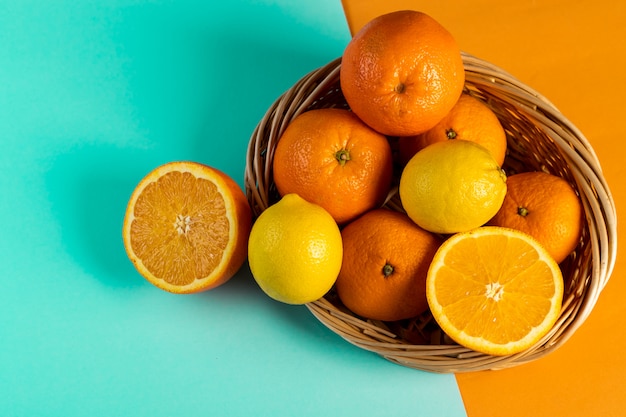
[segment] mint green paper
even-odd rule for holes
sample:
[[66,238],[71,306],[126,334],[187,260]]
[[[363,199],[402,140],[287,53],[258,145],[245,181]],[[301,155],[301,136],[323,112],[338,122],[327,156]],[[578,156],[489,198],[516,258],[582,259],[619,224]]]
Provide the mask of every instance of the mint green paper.
[[0,0],[0,232],[0,416],[103,416],[163,417],[182,416],[466,416],[454,376],[430,374],[400,367],[345,342],[314,319],[304,307],[285,306],[265,297],[255,284],[246,265],[232,281],[209,293],[179,297],[154,288],[138,275],[126,257],[120,234],[125,205],[136,183],[150,170],[167,161],[186,159],[207,163],[227,172],[242,185],[248,138],[267,107],[302,75],[340,55],[350,36],[339,0],[295,1],[140,1]]

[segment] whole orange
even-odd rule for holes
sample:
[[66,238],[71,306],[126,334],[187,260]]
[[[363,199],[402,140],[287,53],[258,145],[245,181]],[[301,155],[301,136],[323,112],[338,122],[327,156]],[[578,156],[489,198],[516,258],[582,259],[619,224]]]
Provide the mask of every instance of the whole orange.
[[410,220],[406,214],[382,208],[370,211],[344,227],[342,234],[344,252],[342,266],[336,284],[337,294],[346,307],[356,314],[366,318],[387,321],[395,321],[416,316],[427,310],[428,306],[426,295],[426,280],[428,268],[441,242],[437,236],[422,229]]
[[507,139],[504,129],[495,113],[484,103],[478,99],[468,94],[462,94],[450,112],[438,123],[434,127],[423,133],[416,136],[399,138],[399,150],[400,162],[404,164],[417,152],[432,143],[450,140],[469,140],[480,144],[489,150],[498,164],[502,166],[505,158],[507,146]]
[[281,136],[275,148],[273,159],[273,178],[280,195],[295,193],[311,203],[318,204],[328,211],[339,224],[348,222],[361,214],[382,204],[390,189],[392,177],[392,152],[386,137],[373,130],[362,122],[358,117],[348,110],[331,108],[312,110],[301,114],[292,121]]
[[572,186],[563,178],[543,172],[526,172],[512,175],[507,178],[507,192],[502,206],[497,214],[489,221],[490,225],[506,227],[523,231],[535,238],[550,253],[557,263],[561,263],[576,247],[579,242],[582,229],[583,212],[582,203]]
[[450,32],[429,15],[417,11],[403,10],[382,15],[371,20],[356,33],[346,47],[342,56],[340,79],[341,89],[351,109],[366,123],[381,133],[391,136],[412,136],[423,132],[433,127],[451,110],[461,94],[465,79],[464,68],[459,46]]

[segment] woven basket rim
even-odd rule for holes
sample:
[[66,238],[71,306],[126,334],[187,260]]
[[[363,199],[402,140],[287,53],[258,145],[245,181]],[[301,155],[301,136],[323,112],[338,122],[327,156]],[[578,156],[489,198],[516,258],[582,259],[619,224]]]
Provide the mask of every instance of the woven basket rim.
[[[335,333],[350,343],[400,365],[431,372],[443,373],[501,369],[519,365],[541,358],[563,345],[585,321],[592,311],[614,268],[617,250],[617,222],[615,204],[597,156],[590,143],[580,130],[572,123],[545,97],[496,65],[464,52],[462,56],[466,73],[466,91],[485,101],[510,125],[507,135],[520,152],[527,152],[536,165],[562,172],[577,190],[580,195],[585,213],[586,235],[567,265],[570,288],[564,300],[561,315],[552,330],[531,348],[517,354],[505,356],[491,356],[473,351],[455,344],[432,344],[410,343],[382,323],[362,319],[339,307],[326,297],[306,305],[314,317]],[[338,84],[341,61],[339,57],[305,75],[279,97],[270,107],[251,135],[247,156],[245,175],[245,191],[256,217],[277,198],[271,177],[271,162],[275,145],[287,125],[299,114],[312,108],[325,107],[345,107]],[[539,149],[533,152],[523,148],[537,145]]]

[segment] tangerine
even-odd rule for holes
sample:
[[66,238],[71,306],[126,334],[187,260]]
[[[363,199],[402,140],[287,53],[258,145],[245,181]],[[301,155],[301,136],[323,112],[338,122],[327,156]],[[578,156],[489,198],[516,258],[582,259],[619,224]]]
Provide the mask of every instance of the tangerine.
[[502,206],[493,218],[488,223],[492,225],[506,227],[523,231],[532,236],[541,243],[559,264],[577,247],[582,232],[583,222],[583,209],[581,201],[572,186],[563,178],[541,171],[520,173],[509,176],[507,180],[507,191]]
[[484,103],[478,99],[468,94],[462,94],[458,101],[447,115],[431,129],[417,136],[399,138],[399,154],[401,163],[406,164],[411,157],[420,150],[433,143],[450,140],[466,140],[476,142],[489,150],[498,164],[502,166],[505,158],[507,146],[507,139],[504,129],[495,113]]
[[427,271],[435,253],[441,242],[437,236],[418,227],[406,214],[381,208],[369,212],[345,226],[341,233],[343,242],[343,261],[336,283],[337,294],[346,307],[358,315],[371,319],[390,321],[394,321],[417,316],[428,309],[425,288]]
[[366,123],[378,131],[389,136],[410,136],[419,134],[433,127],[451,110],[462,92],[465,80],[465,73],[459,46],[451,33],[438,22],[427,14],[411,10],[402,10],[381,15],[371,20],[356,33],[343,51],[340,73],[340,87],[350,108]]
[[348,222],[361,214],[383,204],[391,186],[392,176],[392,151],[386,137],[368,127],[353,113],[344,109],[328,108],[308,111],[297,116],[287,127],[276,145],[273,160],[273,176],[275,184],[281,196],[292,193],[297,194],[309,202],[319,205],[328,211],[339,224]]

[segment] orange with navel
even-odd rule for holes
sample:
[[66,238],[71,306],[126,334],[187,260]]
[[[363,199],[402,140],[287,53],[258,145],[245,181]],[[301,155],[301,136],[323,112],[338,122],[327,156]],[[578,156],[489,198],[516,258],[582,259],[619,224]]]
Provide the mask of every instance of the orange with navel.
[[507,178],[507,193],[499,211],[488,224],[516,229],[525,232],[533,237],[542,244],[559,264],[577,247],[582,232],[583,220],[583,209],[581,201],[573,188],[565,179],[545,172],[538,171],[514,174]]
[[140,274],[151,283],[159,288],[174,293],[192,293],[212,289],[226,282],[239,270],[247,256],[247,242],[251,227],[251,211],[245,195],[236,182],[226,174],[209,166],[193,162],[182,161],[167,163],[155,169],[140,181],[131,196],[127,206],[123,226],[123,241],[128,256]]
[[484,103],[478,99],[468,94],[462,94],[450,112],[438,123],[434,127],[417,136],[398,138],[400,163],[404,165],[418,151],[431,144],[438,142],[450,140],[466,140],[478,143],[488,149],[498,164],[502,167],[506,155],[507,141],[504,129],[495,113]]
[[451,110],[461,94],[465,79],[465,72],[459,47],[451,33],[432,17],[421,12],[410,10],[401,10],[375,17],[358,31],[347,45],[342,56],[340,75],[340,87],[350,107],[365,123],[387,136],[409,136],[421,133],[433,127]]
[[388,321],[394,321],[417,316],[428,309],[425,282],[430,263],[441,242],[438,236],[422,229],[410,220],[406,214],[382,208],[368,212],[342,229],[343,251],[343,260],[340,273],[335,284],[338,296],[347,308],[365,318]]
[[273,158],[273,179],[281,196],[294,193],[312,203],[319,205],[328,211],[339,224],[345,223],[365,212],[378,206],[382,205],[390,189],[392,177],[392,154],[390,145],[386,138],[366,125],[353,113],[348,110],[330,108],[307,111],[301,114],[292,121],[281,136],[276,146]]

